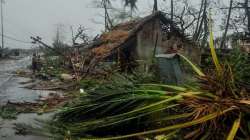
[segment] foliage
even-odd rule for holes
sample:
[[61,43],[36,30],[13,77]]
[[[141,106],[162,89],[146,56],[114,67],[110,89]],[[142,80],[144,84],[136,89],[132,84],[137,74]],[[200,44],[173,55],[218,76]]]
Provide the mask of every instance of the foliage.
[[1,106],[0,113],[0,117],[4,119],[16,119],[17,114],[18,116],[18,111],[13,107],[3,106],[2,108]]
[[[142,139],[144,138],[155,139],[160,137],[164,139],[173,139],[218,140],[225,139],[229,140],[238,139],[248,139],[250,136],[249,122],[250,110],[249,84],[246,80],[242,85],[242,77],[239,75],[246,72],[238,72],[237,69],[244,67],[241,62],[238,66],[229,62],[222,63],[217,56],[213,43],[213,37],[212,33],[210,35],[210,47],[212,59],[215,66],[213,70],[205,73],[185,57],[181,55],[197,74],[197,81],[191,84],[187,84],[183,86],[176,86],[160,84],[135,84],[136,82],[129,83],[129,78],[117,78],[113,77],[109,79],[111,86],[106,84],[91,90],[82,98],[80,102],[72,106],[65,108],[56,114],[52,122],[53,129],[50,129],[53,134],[57,133],[68,136],[81,139],[105,140],[126,139]],[[213,30],[210,23],[210,33]]]
[[250,71],[249,59],[249,55],[247,53],[243,52],[238,48],[234,48],[229,55],[229,57],[227,61],[232,65],[232,68],[234,72],[234,76],[237,81],[244,84],[245,83],[250,83],[250,75],[249,71]]
[[82,88],[88,92],[90,92],[98,90],[114,90],[112,89],[121,90],[126,90],[134,88],[135,85],[143,82],[146,83],[152,83],[158,82],[158,79],[151,73],[145,73],[141,72],[141,73],[136,72],[130,73],[121,73],[118,71],[112,71],[112,72],[108,74],[108,76],[102,78],[102,80],[99,79],[101,78],[94,78],[93,76],[89,77],[87,77],[78,82],[78,86],[81,88]]
[[189,61],[187,60],[197,74],[198,80],[195,85],[175,86],[156,84],[148,84],[138,85],[130,89],[122,90],[105,90],[90,92],[85,98],[82,103],[66,109],[58,113],[55,117],[55,122],[61,122],[66,130],[70,131],[73,137],[82,137],[90,139],[88,136],[95,136],[90,138],[97,139],[96,137],[106,137],[101,139],[103,140],[140,138],[141,136],[150,138],[159,137],[159,134],[169,137],[178,135],[183,137],[179,139],[225,139],[229,140],[238,139],[246,139],[250,136],[249,123],[248,117],[250,112],[250,108],[249,90],[244,86],[239,84],[235,77],[234,73],[237,73],[229,63],[220,63],[213,46],[213,37],[211,34],[210,46],[212,57],[215,67],[214,71],[205,74]]
[[61,73],[64,73],[68,70],[66,69],[65,68],[63,64],[63,59],[59,57],[61,56],[51,56],[49,57],[45,57],[45,59],[42,67],[40,73],[44,73],[50,76],[54,77],[58,77]]

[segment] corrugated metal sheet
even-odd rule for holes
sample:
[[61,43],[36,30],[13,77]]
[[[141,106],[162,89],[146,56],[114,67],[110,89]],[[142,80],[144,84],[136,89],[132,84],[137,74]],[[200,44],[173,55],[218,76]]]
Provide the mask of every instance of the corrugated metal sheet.
[[159,70],[159,75],[162,81],[166,84],[171,84],[178,85],[182,84],[183,80],[183,74],[181,70],[179,58],[178,54],[161,54],[156,56]]

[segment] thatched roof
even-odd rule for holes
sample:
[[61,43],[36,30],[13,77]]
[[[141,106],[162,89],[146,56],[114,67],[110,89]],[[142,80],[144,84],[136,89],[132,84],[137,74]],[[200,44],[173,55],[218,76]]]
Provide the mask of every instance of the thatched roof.
[[159,11],[146,17],[119,24],[112,28],[112,30],[108,32],[102,34],[99,39],[101,41],[100,42],[97,46],[92,49],[92,51],[95,55],[95,56],[104,58],[105,57],[109,56],[111,52],[120,47],[124,46],[130,39],[134,38],[137,34],[144,26],[146,24],[158,18],[163,24],[170,25],[172,28],[172,32],[174,32],[176,36],[178,36],[184,39],[188,38],[182,33],[181,33],[179,29],[170,19],[166,18],[165,14],[164,13]]

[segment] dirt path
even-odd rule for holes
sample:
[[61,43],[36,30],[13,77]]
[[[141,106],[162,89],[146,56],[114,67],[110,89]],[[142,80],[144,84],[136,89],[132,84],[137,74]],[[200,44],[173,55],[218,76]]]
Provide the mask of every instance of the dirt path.
[[[38,91],[21,88],[23,85],[20,84],[20,82],[24,82],[29,80],[30,79],[15,76],[14,71],[22,69],[26,69],[27,67],[31,62],[31,58],[30,57],[26,57],[18,60],[8,60],[0,61],[0,105],[5,105],[8,101],[15,102],[35,102],[41,96],[46,96],[51,92],[47,91]],[[32,113],[28,113],[30,114],[22,114],[18,115],[16,120],[8,120],[0,119],[0,140],[46,140],[46,138],[35,136],[20,136],[16,135],[14,130],[13,128],[15,123],[20,123],[31,124],[31,126],[34,122],[34,118],[42,118],[42,119],[51,117],[49,116],[51,115],[47,114],[38,116],[39,115]]]

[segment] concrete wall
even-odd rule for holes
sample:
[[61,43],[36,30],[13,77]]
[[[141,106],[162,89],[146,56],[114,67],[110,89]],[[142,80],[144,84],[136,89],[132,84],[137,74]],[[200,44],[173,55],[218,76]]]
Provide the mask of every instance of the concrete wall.
[[150,22],[145,25],[142,29],[142,30],[138,32],[137,37],[137,49],[138,59],[140,60],[144,60],[150,62],[152,59],[154,55],[154,50],[157,38],[158,35],[157,47],[155,48],[159,48],[160,47],[162,42],[160,41],[162,40],[161,35],[160,25],[159,22],[160,22],[159,20],[155,20],[155,21]]
[[160,54],[173,53],[177,52],[177,51],[191,59],[194,62],[198,64],[200,63],[200,51],[198,47],[192,46],[192,45],[185,42],[183,42],[182,38],[178,37],[172,33],[169,33],[166,38],[166,34],[162,32],[160,21],[159,19],[154,20],[156,21],[152,21],[148,23],[143,27],[141,31],[138,32],[137,37],[137,42],[136,51],[137,55],[136,59],[139,60],[142,65],[151,65],[153,59],[155,46],[157,38],[158,38],[156,50],[156,54],[154,55]]

